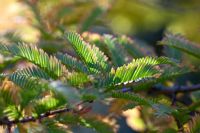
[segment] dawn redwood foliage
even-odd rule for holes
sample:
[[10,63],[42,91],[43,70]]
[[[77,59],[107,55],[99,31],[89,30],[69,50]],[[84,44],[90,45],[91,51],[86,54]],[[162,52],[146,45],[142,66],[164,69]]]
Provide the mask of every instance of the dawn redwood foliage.
[[[200,48],[196,45],[185,39],[179,35],[174,35],[170,33],[166,33],[164,39],[158,43],[165,46],[165,56],[157,57],[151,48],[138,44],[128,37],[124,36],[100,35],[94,40],[90,37],[94,34],[90,33],[83,37],[75,32],[67,32],[62,35],[66,43],[71,45],[76,55],[73,56],[69,53],[63,53],[59,51],[54,54],[48,54],[39,46],[35,46],[31,44],[22,43],[6,45],[1,43],[0,48],[0,53],[7,59],[1,67],[0,110],[0,125],[3,125],[9,133],[15,129],[20,129],[25,124],[30,123],[30,127],[23,127],[23,130],[34,130],[38,131],[40,126],[46,132],[55,132],[57,133],[68,132],[69,127],[64,125],[78,125],[93,129],[101,133],[109,133],[114,132],[112,126],[91,115],[93,106],[93,102],[98,101],[103,101],[110,98],[115,99],[122,99],[126,100],[126,104],[122,104],[119,109],[120,111],[131,109],[137,106],[144,108],[151,108],[155,118],[164,117],[172,117],[177,124],[171,131],[176,132],[196,132],[200,131],[200,118],[198,109],[200,105],[200,101],[193,102],[189,105],[186,105],[176,96],[180,93],[187,94],[193,91],[198,91],[200,88],[200,84],[186,86],[174,85],[170,87],[166,86],[167,81],[174,81],[179,77],[183,76],[188,73],[194,72],[198,72],[199,68],[191,68],[191,66],[184,65],[181,60],[172,58],[170,52],[177,49],[181,54],[186,53],[200,60]],[[77,90],[70,93],[79,92],[75,99],[69,96],[73,94],[64,95],[54,84],[67,84],[67,89]],[[24,69],[14,69],[3,72],[4,68],[8,65],[7,62],[16,63],[23,62],[28,64]],[[185,123],[189,125],[188,128],[184,128]]]

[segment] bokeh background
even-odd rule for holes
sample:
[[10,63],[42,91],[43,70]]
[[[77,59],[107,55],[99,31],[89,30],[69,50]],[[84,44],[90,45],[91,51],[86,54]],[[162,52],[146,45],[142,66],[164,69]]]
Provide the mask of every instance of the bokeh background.
[[[15,43],[21,41],[38,45],[49,53],[60,51],[71,50],[69,49],[63,49],[63,45],[67,44],[62,38],[63,31],[78,31],[80,34],[86,31],[102,34],[107,33],[117,35],[125,34],[135,39],[152,46],[158,55],[162,55],[163,48],[156,43],[162,39],[165,32],[169,32],[181,34],[190,40],[199,43],[200,41],[200,0],[0,0],[0,40],[3,42]],[[107,121],[116,126],[114,126],[118,132],[130,133],[134,131],[144,131],[146,127],[140,116],[140,112],[138,108],[124,112],[117,120],[105,119]],[[106,106],[102,105],[101,110],[118,110],[118,103],[114,103],[110,109]],[[156,124],[160,124],[161,127],[170,122],[170,118],[166,120],[158,120]],[[85,129],[74,128],[74,132],[92,132]],[[96,110],[98,110],[99,104],[96,105]],[[120,105],[124,101],[118,101]],[[175,124],[171,123],[173,128]],[[198,63],[194,58],[194,62]],[[158,122],[162,121],[162,123]]]
[[119,34],[126,34],[137,37],[143,40],[152,42],[159,40],[159,39],[163,32],[168,31],[182,34],[191,40],[198,42],[200,41],[199,35],[200,35],[200,0],[127,0],[59,0],[0,0],[0,9],[1,13],[0,22],[0,34],[6,34],[11,32],[21,37],[25,41],[37,43],[43,36],[41,32],[44,32],[58,34],[60,29],[69,30],[77,30],[81,32],[88,30],[91,31],[106,33],[104,32]]

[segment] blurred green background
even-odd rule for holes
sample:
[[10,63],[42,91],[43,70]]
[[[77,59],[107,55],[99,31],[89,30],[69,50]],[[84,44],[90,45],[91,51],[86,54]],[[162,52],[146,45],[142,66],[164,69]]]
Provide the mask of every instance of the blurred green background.
[[175,33],[180,33],[184,35],[189,39],[199,43],[200,39],[200,0],[17,0],[0,0],[0,9],[1,13],[0,22],[0,33],[3,34],[14,33],[14,35],[19,35],[24,41],[36,43],[42,39],[50,39],[54,36],[59,36],[61,30],[76,30],[80,32],[86,31],[90,31],[102,33],[127,34],[151,43],[154,43],[161,38],[163,32],[168,31]]

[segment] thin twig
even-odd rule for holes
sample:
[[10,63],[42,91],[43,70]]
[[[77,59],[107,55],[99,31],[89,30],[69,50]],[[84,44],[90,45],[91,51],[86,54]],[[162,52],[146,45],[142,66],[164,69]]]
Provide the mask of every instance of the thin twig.
[[52,116],[56,114],[58,114],[71,111],[69,108],[62,108],[64,109],[60,109],[46,112],[39,115],[38,117],[30,116],[24,118],[19,120],[12,120],[0,119],[0,125],[8,125],[9,128],[9,125],[17,124],[18,123],[22,123],[33,122],[37,120],[40,120],[47,117]]
[[200,84],[195,84],[197,85],[187,86],[180,86],[176,87],[178,86],[167,88],[169,87],[155,88],[156,91],[163,93],[183,93],[192,92],[200,90]]
[[[32,116],[29,116],[22,119],[13,120],[9,120],[6,118],[4,118],[0,119],[0,125],[7,125],[7,126],[9,130],[10,125],[14,125],[19,123],[23,123],[34,122],[38,120],[41,120],[48,117],[53,116],[57,114],[59,114],[67,112],[77,113],[81,112],[85,110],[85,108],[88,109],[88,107],[84,107],[80,109],[77,110],[72,108],[66,107],[60,109],[44,112],[46,113],[43,113],[36,117]],[[77,107],[77,105],[80,106],[80,104],[83,104],[87,102],[82,102],[76,105]]]
[[[184,93],[196,91],[200,90],[200,84],[195,84],[197,85],[187,86],[181,86],[167,87],[161,86],[163,87],[153,87],[153,89],[152,89],[154,92],[165,93],[171,94]],[[134,91],[134,88],[123,88],[119,91],[124,92],[129,92]]]

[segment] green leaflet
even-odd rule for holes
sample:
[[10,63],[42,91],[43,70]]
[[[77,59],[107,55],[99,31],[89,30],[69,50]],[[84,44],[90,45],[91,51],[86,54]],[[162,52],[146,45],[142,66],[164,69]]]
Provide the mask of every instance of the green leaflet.
[[[71,84],[69,85],[75,86],[79,86],[79,87],[83,85],[85,83],[89,82],[90,80],[87,74],[89,74],[89,72],[87,68],[83,63],[79,61],[75,58],[67,54],[65,54],[57,53],[56,56],[64,65],[66,65],[67,68],[73,71],[74,72],[68,73],[67,77],[67,81]],[[74,71],[75,69],[75,73]],[[77,71],[79,72],[76,72]]]
[[[46,90],[45,83],[40,82],[42,78],[43,79],[49,80],[50,78],[44,71],[36,67],[29,67],[24,69],[15,71],[14,73],[10,74],[7,75],[8,79],[12,81],[12,82],[24,90],[22,91],[20,91],[20,96],[24,98],[21,100],[21,104],[22,106],[26,105],[32,100],[37,97],[45,88]],[[5,78],[5,75],[4,76]]]
[[59,103],[59,100],[51,96],[47,96],[45,97],[44,97],[41,99],[35,101],[34,106],[36,113],[39,114],[43,113],[52,109],[56,109],[54,108],[58,107]]
[[80,72],[87,73],[88,73],[88,70],[86,66],[85,68],[85,65],[81,62],[79,61],[75,58],[67,54],[57,53],[56,56],[65,66],[66,64],[66,67],[72,69],[70,70],[74,70],[74,69]]
[[13,73],[13,74],[9,76],[9,80],[10,80],[16,84],[17,85],[21,87],[21,88],[28,89],[34,89],[39,87],[39,82],[38,84],[39,80],[40,79],[32,77],[28,77],[24,75],[21,75],[17,73]]
[[70,74],[69,74],[67,78],[67,81],[71,84],[69,85],[76,86],[77,87],[82,86],[85,84],[83,83],[88,83],[90,81],[89,76],[83,73],[74,72]]
[[22,44],[15,45],[9,46],[3,45],[4,47],[1,46],[0,49],[1,51],[6,50],[6,51],[11,53],[16,56],[20,56],[18,57],[24,58],[33,63],[37,65],[50,75],[53,78],[57,78],[61,76],[62,76],[65,71],[65,68],[58,59],[53,56],[49,56],[41,49],[39,49],[36,47],[28,45],[22,43]]
[[133,101],[139,104],[140,105],[152,106],[153,104],[153,102],[149,100],[147,100],[141,97],[140,96],[133,93],[129,93],[117,92],[113,92],[112,95],[113,98],[120,98]]
[[105,72],[109,71],[111,67],[110,66],[107,61],[107,57],[94,45],[90,45],[84,41],[83,40],[77,33],[71,32],[69,32],[65,34],[65,36],[67,39],[72,45],[74,49],[81,59],[86,65],[88,68],[90,72],[95,73]]
[[153,77],[141,79],[140,81],[136,82],[131,82],[126,84],[122,84],[116,87],[119,87],[117,88],[124,86],[129,87],[129,86],[135,91],[139,91],[141,90],[148,89],[152,86],[158,83],[161,83],[167,80],[171,80],[181,75],[185,74],[189,72],[188,69],[184,68],[180,68],[176,67],[178,68],[169,68],[165,70],[161,74],[159,77]]
[[132,102],[139,104],[137,105],[142,105],[151,107],[156,111],[155,114],[156,116],[160,117],[166,115],[172,114],[174,112],[178,110],[174,109],[167,105],[159,103],[156,99],[154,100],[155,99],[151,99],[143,98],[136,94],[132,93],[115,92],[114,92],[111,94],[113,98],[117,98],[129,100],[134,101]]
[[100,15],[103,14],[104,10],[102,7],[95,7],[91,12],[87,18],[86,18],[81,26],[81,32],[88,30],[89,28]]
[[143,57],[145,58],[135,59],[130,63],[121,67],[119,67],[115,70],[112,69],[105,79],[106,80],[100,80],[103,82],[99,82],[98,85],[98,86],[102,87],[111,87],[121,84],[125,84],[134,81],[140,80],[144,78],[154,77],[156,73],[157,74],[160,74],[160,69],[156,69],[155,66],[157,65],[164,64],[168,64],[177,65],[172,60],[166,57],[160,57],[156,58],[152,57]]
[[132,59],[134,60],[130,63],[133,64],[145,64],[149,65],[147,64],[152,65],[156,65],[165,64],[169,64],[175,66],[177,65],[176,60],[168,58],[169,57],[162,57],[164,56],[158,57],[150,57],[149,56],[145,57],[136,59]]
[[15,102],[12,96],[13,92],[12,94],[12,90],[6,90],[3,88],[1,88],[0,91],[0,95],[1,99],[0,97],[1,101],[5,102],[1,105],[2,107],[1,108],[1,112],[3,107],[4,109],[6,105],[10,105],[15,103]]
[[39,96],[39,94],[40,94],[45,90],[47,86],[46,85],[45,87],[46,83],[39,82],[42,80],[36,75],[27,75],[32,73],[26,73],[24,74],[22,73],[29,69],[25,69],[20,71],[15,72],[12,74],[8,76],[9,80],[10,80],[15,84],[21,88],[22,88],[22,91],[20,91],[20,95],[23,99],[20,102],[22,107],[23,107],[30,103],[30,101],[31,101]]
[[3,52],[8,51],[8,47],[5,45],[0,45],[0,50]]
[[50,78],[42,69],[35,67],[27,67],[29,68],[25,68],[21,70],[16,71],[11,75],[17,74],[22,76],[23,75],[29,77],[41,78],[44,79],[49,80]]
[[130,38],[124,35],[122,36],[121,36],[117,38],[117,42],[122,45],[129,54],[134,58],[139,58],[147,56],[154,56],[155,54],[154,50],[152,49],[153,48],[143,43],[139,43],[139,44],[134,40],[133,40]]
[[117,38],[115,38],[111,35],[106,34],[106,35],[103,36],[104,40],[103,38],[104,42],[108,48],[109,53],[111,54],[111,58],[114,64],[114,65],[118,67],[123,65],[124,63],[125,65],[125,58],[126,58],[124,54],[124,52],[121,52],[124,50],[120,47],[121,46],[117,44]]
[[18,119],[23,116],[22,112],[23,113],[20,107],[20,106],[11,105],[6,108],[5,109],[3,112],[5,113],[9,120],[14,120]]
[[160,42],[160,44],[169,46],[182,51],[187,53],[195,57],[200,58],[200,47],[197,45],[196,45],[193,43],[187,40],[183,37],[179,35],[174,35],[170,33],[168,33],[164,36],[166,37]]
[[163,52],[165,55],[165,56],[179,60],[182,60],[183,56],[183,54],[180,50],[176,49],[173,49],[175,48],[166,45],[165,47],[164,45],[164,49]]
[[52,109],[55,109],[59,107],[64,106],[67,104],[68,104],[67,99],[59,92],[58,92],[47,86],[45,86],[45,84],[40,85],[39,83],[37,87],[31,90],[25,89],[20,93],[23,98],[23,100],[21,102],[22,107],[26,107],[26,106],[31,104],[32,107],[32,104],[37,114],[43,113],[48,111]]
[[60,108],[66,107],[68,103],[67,99],[62,95],[64,94],[61,94],[61,93],[54,90],[51,90],[45,93],[46,94],[44,97],[44,94],[40,94],[40,97],[39,97],[32,102],[33,104],[34,109],[35,113],[39,115],[39,114],[44,113],[48,111]]
[[38,97],[39,94],[43,91],[44,91],[43,85],[39,83],[39,79],[37,78],[32,77],[28,77],[24,75],[20,75],[16,73],[15,73],[10,76],[9,75],[9,80],[10,80],[20,87],[21,88],[24,90],[20,91],[20,95],[23,99],[20,102],[21,106],[23,107],[30,103],[30,101],[37,97]]

